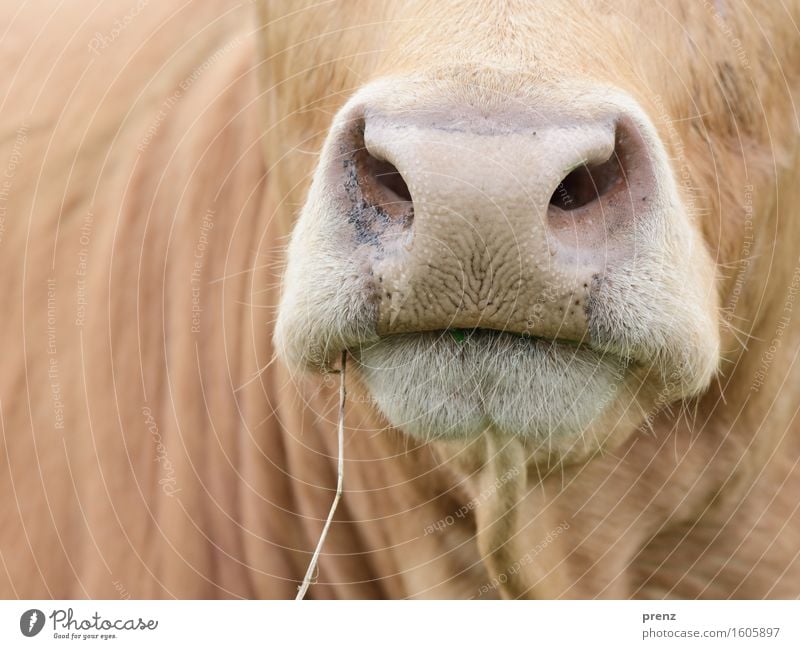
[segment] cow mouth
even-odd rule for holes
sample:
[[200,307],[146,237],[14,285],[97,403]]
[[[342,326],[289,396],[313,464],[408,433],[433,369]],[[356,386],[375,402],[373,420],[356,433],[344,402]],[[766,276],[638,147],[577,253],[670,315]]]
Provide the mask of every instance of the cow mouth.
[[[552,353],[574,353],[589,349],[589,345],[586,341],[557,337],[548,337],[510,330],[481,327],[450,327],[442,329],[423,330],[383,335],[369,341],[360,341],[341,350],[358,362],[373,349],[385,345],[394,345],[399,344],[413,346],[421,353],[446,351],[456,355],[463,355],[467,348],[478,350],[480,354],[507,353],[514,350],[535,347],[541,351],[548,351]],[[633,362],[628,359],[626,363]]]
[[450,329],[383,336],[373,342],[350,348],[349,352],[374,403],[393,426],[413,435],[427,439],[476,437],[489,429],[505,434],[545,440],[555,436],[575,436],[584,430],[614,402],[627,375],[628,363],[624,359],[594,350],[579,342],[542,338],[489,329]]
[[[507,352],[513,347],[521,348],[536,346],[541,350],[562,351],[567,353],[591,349],[587,341],[568,338],[540,336],[511,330],[480,327],[465,328],[461,327],[451,327],[443,329],[421,330],[380,336],[369,342],[362,341],[343,350],[357,360],[373,346],[398,341],[417,341],[420,346],[439,346],[458,354],[466,347],[473,346],[480,349],[482,353]],[[624,359],[626,363],[633,363],[631,359]],[[609,352],[602,352],[607,356]]]
[[441,335],[450,335],[455,341],[460,343],[469,342],[475,339],[509,336],[513,339],[520,341],[528,341],[532,344],[546,343],[556,345],[565,345],[573,347],[579,347],[583,342],[559,337],[551,338],[539,336],[535,336],[525,332],[518,333],[513,331],[484,328],[478,328],[449,328],[441,332]]

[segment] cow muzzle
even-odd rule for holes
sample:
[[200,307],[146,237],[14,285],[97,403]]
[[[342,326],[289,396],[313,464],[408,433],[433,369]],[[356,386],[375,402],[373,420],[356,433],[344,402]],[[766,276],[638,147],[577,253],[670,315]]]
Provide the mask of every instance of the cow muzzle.
[[587,310],[592,282],[609,264],[619,264],[636,253],[636,215],[654,194],[653,168],[632,120],[618,111],[581,119],[532,114],[481,115],[477,109],[456,107],[436,112],[388,112],[366,106],[357,108],[341,122],[331,146],[337,153],[326,161],[323,173],[336,192],[341,217],[351,228],[350,252],[365,261],[372,276],[378,335],[457,329],[485,329],[578,342],[587,337]]
[[608,414],[623,392],[638,389],[651,374],[670,400],[698,392],[712,376],[718,351],[711,263],[680,203],[666,153],[651,122],[629,97],[617,92],[576,91],[512,100],[505,96],[476,101],[455,90],[443,99],[441,88],[381,82],[364,88],[338,113],[326,140],[305,207],[293,233],[276,337],[280,353],[292,364],[323,368],[345,348],[353,354],[381,410],[396,425],[423,434],[468,435],[489,427],[545,439],[555,431],[578,432]]

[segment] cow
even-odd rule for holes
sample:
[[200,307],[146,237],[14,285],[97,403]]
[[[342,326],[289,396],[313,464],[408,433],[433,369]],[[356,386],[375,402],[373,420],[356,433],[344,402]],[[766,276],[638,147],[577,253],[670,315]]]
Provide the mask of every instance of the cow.
[[772,598],[800,596],[800,475],[798,290],[799,183],[800,3],[749,2],[441,1],[256,2],[234,7],[212,0],[182,5],[100,3],[89,14],[39,1],[7,8],[1,112],[0,260],[5,296],[0,401],[3,459],[0,594],[26,598],[294,598],[317,545],[337,486],[340,382],[346,390],[343,425],[344,490],[307,592],[314,598]]

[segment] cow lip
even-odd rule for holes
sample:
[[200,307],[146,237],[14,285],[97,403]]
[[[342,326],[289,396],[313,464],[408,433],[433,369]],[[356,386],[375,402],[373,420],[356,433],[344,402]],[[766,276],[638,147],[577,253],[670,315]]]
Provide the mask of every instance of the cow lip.
[[526,332],[519,332],[508,330],[478,327],[476,328],[449,328],[441,331],[450,335],[457,342],[465,342],[469,340],[474,336],[484,336],[488,337],[505,335],[533,342],[544,342],[556,344],[565,344],[574,347],[581,347],[585,342],[567,338],[536,336]]
[[[427,440],[438,437],[477,436],[490,428],[502,434],[548,439],[554,425],[572,434],[585,429],[611,403],[619,388],[628,381],[630,366],[618,355],[591,348],[588,341],[578,347],[559,344],[557,340],[514,335],[494,330],[471,330],[461,342],[447,329],[414,333],[402,333],[374,338],[372,343],[351,349],[352,366],[360,385],[369,396],[369,400],[392,426]],[[598,396],[587,410],[579,405],[584,393]]]
[[[559,351],[568,352],[566,348],[571,349],[573,354],[588,350],[603,356],[616,358],[629,368],[638,367],[641,363],[633,357],[621,355],[608,350],[595,347],[587,337],[579,340],[556,337],[549,337],[539,336],[507,330],[478,327],[476,328],[451,328],[432,330],[409,331],[380,335],[368,341],[362,340],[347,345],[339,349],[357,361],[364,349],[394,338],[403,336],[433,336],[438,340],[449,341],[456,349],[462,345],[467,345],[471,342],[479,344],[489,343],[494,339],[515,339],[527,341],[531,345],[539,345],[553,352]],[[454,332],[462,332],[463,338],[457,333],[454,336]]]
[[400,336],[431,336],[437,339],[453,341],[455,345],[490,342],[494,339],[509,338],[527,341],[531,344],[540,344],[554,347],[567,346],[576,349],[587,349],[592,347],[586,339],[579,340],[556,337],[548,337],[532,335],[526,332],[481,327],[467,328],[457,328],[451,327],[444,329],[424,329],[400,332],[380,335],[371,341],[360,341],[354,345],[348,345],[346,351],[351,354],[356,351],[370,345],[378,344],[382,341]]

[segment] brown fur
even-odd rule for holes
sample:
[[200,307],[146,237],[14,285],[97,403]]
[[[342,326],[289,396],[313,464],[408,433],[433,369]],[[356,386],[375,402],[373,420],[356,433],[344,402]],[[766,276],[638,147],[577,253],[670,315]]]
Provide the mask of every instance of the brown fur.
[[[224,2],[198,2],[180,12],[150,3],[113,42],[96,54],[86,47],[97,31],[107,33],[125,9],[104,5],[87,17],[69,6],[43,23],[51,7],[25,5],[8,30],[0,117],[0,164],[19,158],[8,188],[0,257],[6,307],[0,325],[5,351],[0,376],[2,442],[0,528],[0,593],[7,597],[292,597],[319,534],[335,486],[336,387],[317,377],[297,377],[273,360],[271,337],[285,242],[333,112],[363,83],[390,71],[432,70],[446,78],[469,77],[473,66],[524,67],[544,85],[560,72],[601,79],[632,93],[649,112],[671,154],[688,165],[699,225],[718,269],[724,358],[715,384],[696,402],[669,404],[626,441],[583,464],[531,464],[495,489],[493,483],[526,455],[517,440],[491,464],[487,447],[504,448],[504,439],[421,445],[386,427],[354,378],[348,408],[344,498],[324,551],[315,597],[795,597],[800,595],[798,426],[800,326],[792,315],[758,392],[750,387],[776,332],[797,264],[800,153],[796,112],[800,66],[797,3],[676,3],[667,8],[647,3],[530,3],[504,2],[380,3],[365,1],[305,10],[294,1],[231,10]],[[192,332],[192,273],[202,221],[209,208],[214,216],[200,274],[200,331]],[[79,252],[87,248],[86,321],[76,326]],[[229,45],[159,120],[158,112],[196,67]],[[48,279],[55,279],[55,354],[48,347]],[[58,374],[64,427],[56,427],[51,377]],[[745,185],[752,185],[752,243],[743,208]],[[80,229],[91,212],[90,244],[83,246]],[[744,68],[730,39],[738,37],[749,62]],[[154,422],[173,471],[168,472],[153,430]],[[149,127],[158,122],[157,132],[139,152]]]

